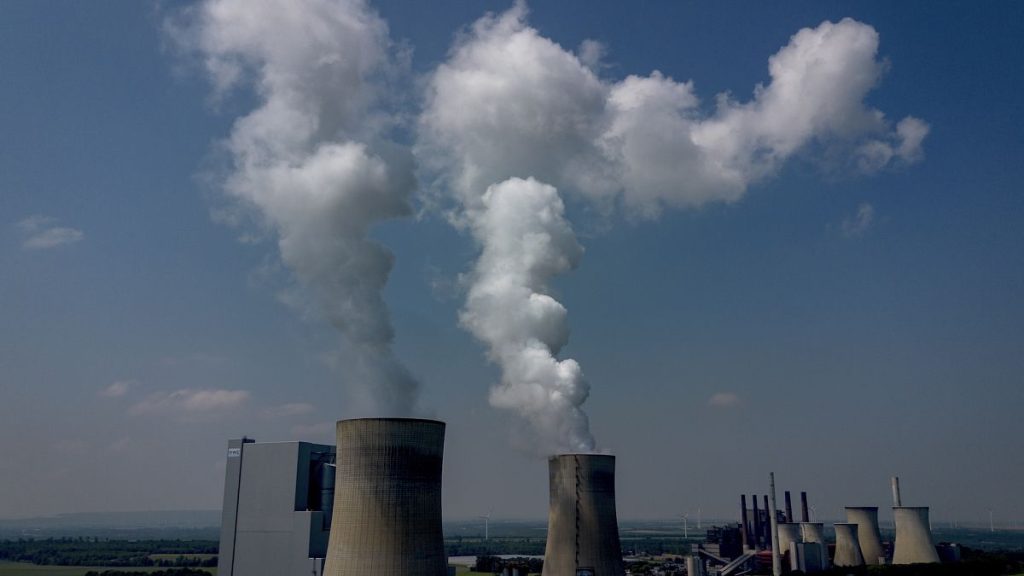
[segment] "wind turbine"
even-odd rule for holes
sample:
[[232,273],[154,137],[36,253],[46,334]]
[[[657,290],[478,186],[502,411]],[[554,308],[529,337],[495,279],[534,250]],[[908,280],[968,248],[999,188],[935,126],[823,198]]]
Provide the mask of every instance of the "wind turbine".
[[489,521],[493,508],[491,508],[486,515],[477,516],[478,518],[483,519],[485,524],[485,530],[484,539],[486,542],[489,538]]

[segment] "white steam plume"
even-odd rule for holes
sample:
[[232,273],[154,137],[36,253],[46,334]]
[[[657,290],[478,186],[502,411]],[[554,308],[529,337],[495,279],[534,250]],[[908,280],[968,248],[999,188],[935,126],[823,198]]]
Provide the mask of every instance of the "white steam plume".
[[223,189],[239,210],[252,213],[276,234],[281,260],[291,270],[323,316],[345,336],[355,356],[357,388],[352,391],[355,411],[371,415],[405,416],[414,411],[417,383],[392,354],[393,331],[382,293],[394,260],[389,251],[366,236],[376,222],[409,214],[409,198],[415,186],[411,153],[387,141],[383,134],[391,121],[380,105],[387,84],[397,71],[386,25],[362,0],[205,0],[168,26],[172,37],[183,47],[199,55],[219,98],[239,86],[253,86],[256,108],[236,121],[225,146],[233,160]]
[[[868,107],[863,100],[879,81],[887,66],[878,57],[878,33],[870,26],[848,19],[801,30],[769,60],[770,83],[755,86],[751,100],[739,103],[727,94],[718,95],[713,112],[704,109],[691,82],[678,82],[656,71],[613,82],[598,77],[600,48],[585,42],[579,55],[566,50],[528,25],[526,5],[521,2],[503,14],[484,16],[456,40],[449,57],[429,78],[415,151],[424,166],[439,176],[439,187],[450,192],[461,211],[460,223],[469,222],[486,255],[504,221],[481,227],[477,213],[489,212],[490,185],[512,178],[532,177],[608,208],[619,204],[633,218],[656,218],[663,209],[740,200],[751,184],[774,175],[788,158],[800,153],[813,153],[869,173],[897,162],[910,163],[922,158],[921,146],[929,128],[925,122],[908,116],[894,127],[881,111]],[[480,334],[500,333],[502,327],[465,323],[490,346],[506,377],[517,372],[516,357],[495,354],[493,340]],[[505,395],[494,392],[491,403],[527,414],[536,408],[532,398]],[[466,304],[476,323],[507,322],[500,310],[488,314],[478,309],[489,301]],[[550,442],[574,449],[560,432],[573,426],[568,420],[561,426],[546,426]],[[489,278],[476,269],[469,299],[480,291],[478,284]],[[533,247],[511,244],[508,252],[521,251],[517,258],[526,258]],[[568,419],[583,415],[575,404],[562,415]],[[512,185],[510,195],[533,187]]]
[[586,414],[580,408],[588,396],[589,388],[578,363],[571,359],[558,361],[555,357],[568,340],[567,311],[550,293],[549,282],[556,275],[576,267],[583,252],[565,216],[563,204],[555,188],[532,179],[513,178],[489,187],[482,197],[479,208],[468,212],[472,233],[482,247],[482,253],[471,275],[471,287],[460,320],[473,334],[488,345],[490,357],[501,366],[502,383],[492,390],[490,400],[494,406],[514,410],[532,424],[540,448],[548,453],[558,451],[593,451],[594,445]]

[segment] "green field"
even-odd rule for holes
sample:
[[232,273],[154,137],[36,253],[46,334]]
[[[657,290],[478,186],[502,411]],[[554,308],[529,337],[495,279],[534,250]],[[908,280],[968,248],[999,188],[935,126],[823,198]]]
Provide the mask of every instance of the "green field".
[[[0,576],[82,576],[89,571],[117,570],[117,568],[101,567],[57,566],[45,566],[26,563],[13,563],[0,561]],[[141,571],[150,572],[168,569],[157,567],[122,568],[127,571]],[[211,575],[216,576],[216,568],[205,568]]]

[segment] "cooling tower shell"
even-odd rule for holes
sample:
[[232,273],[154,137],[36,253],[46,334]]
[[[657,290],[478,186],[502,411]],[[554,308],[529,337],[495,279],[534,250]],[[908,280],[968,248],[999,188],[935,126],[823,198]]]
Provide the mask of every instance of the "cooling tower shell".
[[813,543],[826,544],[824,536],[824,523],[801,522],[800,525],[802,541],[806,543]]
[[894,507],[893,511],[895,526],[895,535],[893,559],[893,564],[937,563],[940,561],[929,527],[929,507]]
[[822,568],[828,568],[829,564],[828,555],[828,545],[825,539],[824,532],[824,523],[801,522],[800,527],[802,542],[808,544],[818,544],[821,550]]
[[834,526],[836,538],[836,542],[833,563],[836,567],[845,567],[860,566],[864,564],[864,560],[858,538],[858,525],[853,523],[836,523]]
[[323,574],[327,576],[447,576],[447,561],[443,542],[441,513],[441,482],[445,424],[439,421],[401,418],[341,420],[337,424],[337,465],[332,527]]
[[778,538],[779,544],[779,552],[783,555],[790,551],[790,544],[796,542],[801,542],[800,529],[800,524],[796,523],[777,523]]
[[858,524],[858,537],[862,554],[866,564],[871,565],[884,564],[885,553],[882,546],[878,520],[878,507],[845,507],[847,523]]
[[594,576],[624,576],[625,572],[621,552],[616,513],[615,494],[615,457],[610,455],[586,454],[561,454],[549,458],[550,495],[548,532],[542,576],[577,576],[578,571],[587,571]]

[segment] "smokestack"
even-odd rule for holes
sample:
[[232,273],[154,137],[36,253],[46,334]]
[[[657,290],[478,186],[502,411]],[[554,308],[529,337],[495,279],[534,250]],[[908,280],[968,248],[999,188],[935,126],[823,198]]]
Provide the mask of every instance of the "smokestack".
[[447,561],[443,541],[441,515],[441,484],[445,424],[439,421],[401,418],[370,418],[338,421],[337,426],[337,471],[334,502],[334,517],[323,575],[328,576],[361,576],[367,574],[383,576],[447,576]]
[[617,524],[614,481],[615,457],[610,455],[592,454],[563,454],[549,457],[550,496],[548,532],[542,576],[576,576],[582,569],[595,576],[625,576]]
[[752,495],[752,511],[754,518],[754,544],[753,548],[756,550],[762,549],[762,539],[761,541],[762,534],[761,521],[758,504],[758,499],[756,495]]
[[893,507],[902,507],[899,480],[898,476],[892,476],[891,479],[891,485],[893,501]]
[[772,544],[772,556],[773,576],[781,576],[782,571],[778,531],[778,520],[776,512],[777,505],[776,496],[774,473],[770,472],[770,500],[771,502],[769,524],[770,522],[770,536]]
[[809,517],[807,497],[807,493],[803,490],[801,493],[801,510],[802,522],[808,522],[810,521]]
[[793,523],[794,521],[790,491],[784,491],[785,511],[785,521],[788,523]]
[[895,537],[893,559],[894,564],[939,563],[939,559],[929,527],[929,507],[894,507]]
[[771,529],[770,529],[774,515],[774,510],[769,507],[769,498],[766,493],[763,497],[765,521],[762,524],[762,528],[765,546],[770,548],[772,540]]
[[860,566],[864,564],[864,559],[858,539],[858,525],[850,523],[834,523],[836,538],[836,544],[833,564],[838,567],[845,567]]
[[741,494],[741,535],[742,547],[744,551],[753,547],[752,546],[750,540],[748,511],[746,505],[746,496]]
[[878,520],[878,507],[846,507],[846,518],[848,523],[857,524],[858,538],[864,561],[869,565],[879,565],[885,563],[885,554],[882,546]]

